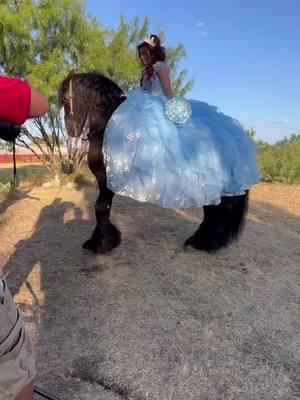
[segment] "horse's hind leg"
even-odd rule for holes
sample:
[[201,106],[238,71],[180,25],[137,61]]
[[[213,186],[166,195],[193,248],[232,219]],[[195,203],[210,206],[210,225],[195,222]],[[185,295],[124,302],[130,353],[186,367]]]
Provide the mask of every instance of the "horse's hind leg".
[[95,211],[97,223],[91,238],[83,244],[83,248],[90,250],[96,253],[106,253],[117,247],[121,240],[121,236],[119,231],[110,221],[110,214],[112,202],[114,195],[112,191],[107,188],[106,181],[100,186],[100,193],[95,204]]
[[248,191],[245,195],[222,197],[219,206],[212,205],[204,206],[204,218],[197,231],[185,242],[185,246],[191,246],[198,250],[209,251],[215,251],[227,246],[235,239],[237,239],[244,225],[248,207]]

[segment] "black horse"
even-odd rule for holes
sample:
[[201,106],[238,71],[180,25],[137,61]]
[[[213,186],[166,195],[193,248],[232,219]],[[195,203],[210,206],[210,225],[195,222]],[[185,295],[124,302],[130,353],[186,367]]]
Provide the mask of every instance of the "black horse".
[[[91,238],[83,244],[83,248],[100,253],[105,253],[110,251],[120,243],[121,235],[118,229],[111,223],[110,218],[111,207],[114,194],[111,190],[107,188],[106,173],[102,152],[103,139],[106,126],[109,119],[116,109],[126,98],[121,89],[113,82],[107,78],[97,73],[77,73],[71,72],[61,84],[58,95],[59,105],[64,107],[66,128],[69,135],[73,137],[80,136],[85,128],[88,132],[89,147],[88,158],[88,165],[97,180],[100,193],[95,205],[95,211],[97,223]],[[248,205],[248,192],[243,195],[222,197],[220,205],[204,205],[204,217],[197,231],[185,241],[185,246],[191,246],[198,250],[215,251],[230,244],[233,240],[238,238],[244,224]]]

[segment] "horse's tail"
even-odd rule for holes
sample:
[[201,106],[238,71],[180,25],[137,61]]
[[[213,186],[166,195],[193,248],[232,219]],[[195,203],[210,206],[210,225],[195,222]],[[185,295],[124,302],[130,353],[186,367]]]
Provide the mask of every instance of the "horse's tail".
[[223,196],[219,205],[212,205],[204,206],[204,218],[200,226],[193,236],[188,239],[185,243],[186,246],[191,246],[197,249],[207,251],[215,251],[223,247],[227,247],[231,242],[238,239],[244,227],[248,209],[248,203],[249,193],[247,190],[244,195],[236,196]]
[[237,202],[237,207],[235,211],[235,216],[233,220],[233,239],[238,239],[245,226],[248,211],[249,199],[249,190],[247,190],[244,196],[237,196],[237,198],[239,198]]

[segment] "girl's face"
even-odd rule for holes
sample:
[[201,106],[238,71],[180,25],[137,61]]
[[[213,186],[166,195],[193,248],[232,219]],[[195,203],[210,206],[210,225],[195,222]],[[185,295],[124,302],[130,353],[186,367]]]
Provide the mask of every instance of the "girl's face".
[[142,64],[146,66],[147,65],[151,64],[151,57],[148,49],[146,48],[148,47],[142,47],[139,52],[139,56],[142,63]]

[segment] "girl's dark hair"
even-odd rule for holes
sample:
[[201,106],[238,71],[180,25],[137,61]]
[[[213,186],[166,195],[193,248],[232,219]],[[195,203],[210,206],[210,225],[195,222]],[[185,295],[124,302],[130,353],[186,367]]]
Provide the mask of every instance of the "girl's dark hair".
[[154,71],[153,64],[160,61],[165,61],[166,57],[166,53],[165,49],[161,44],[160,40],[158,36],[154,34],[150,34],[150,38],[154,40],[155,46],[150,45],[146,42],[142,42],[137,48],[138,54],[140,58],[140,52],[142,48],[146,48],[148,51],[150,58],[150,64],[145,66],[144,67],[144,72],[141,80],[141,84],[142,86],[143,77],[144,79],[145,75],[150,82],[152,75],[153,77]]

